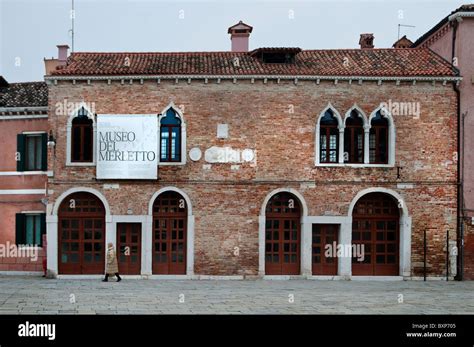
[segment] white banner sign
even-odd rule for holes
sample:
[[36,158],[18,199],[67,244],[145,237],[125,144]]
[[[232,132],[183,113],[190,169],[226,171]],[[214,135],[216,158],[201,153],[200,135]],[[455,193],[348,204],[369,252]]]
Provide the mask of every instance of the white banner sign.
[[97,119],[97,179],[157,179],[158,157],[158,120],[157,115],[138,115],[132,114],[120,115],[98,114]]

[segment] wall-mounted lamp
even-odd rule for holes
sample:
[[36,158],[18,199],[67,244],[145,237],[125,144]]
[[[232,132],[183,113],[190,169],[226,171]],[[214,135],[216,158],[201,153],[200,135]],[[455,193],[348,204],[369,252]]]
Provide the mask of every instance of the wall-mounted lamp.
[[56,144],[56,140],[53,135],[52,130],[50,130],[48,137],[48,139],[47,146],[51,148],[54,148]]

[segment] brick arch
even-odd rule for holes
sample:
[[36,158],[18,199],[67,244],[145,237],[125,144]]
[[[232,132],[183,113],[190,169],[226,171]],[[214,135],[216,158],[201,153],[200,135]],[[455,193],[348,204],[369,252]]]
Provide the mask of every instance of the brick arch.
[[305,200],[302,194],[300,193],[296,190],[292,188],[279,188],[274,190],[267,194],[262,204],[262,206],[260,212],[260,216],[265,216],[265,213],[266,207],[271,198],[275,195],[282,192],[290,193],[292,194],[298,199],[302,209],[302,216],[307,216],[308,214],[308,208]]
[[187,213],[188,217],[193,215],[191,199],[189,197],[187,193],[180,189],[176,187],[172,186],[170,186],[162,188],[154,193],[151,198],[148,205],[148,215],[151,216],[153,215],[153,206],[156,199],[159,195],[165,192],[171,191],[175,192],[179,194],[185,199],[187,207]]
[[365,195],[371,193],[384,193],[391,196],[396,199],[399,204],[399,207],[402,211],[402,215],[408,216],[409,214],[407,206],[403,197],[397,192],[393,190],[381,187],[372,187],[359,191],[356,195],[352,200],[349,206],[348,211],[348,216],[352,216],[354,208],[359,199]]
[[59,208],[64,199],[70,195],[74,193],[85,192],[90,193],[96,196],[102,203],[104,207],[106,216],[110,216],[111,214],[110,207],[107,200],[103,194],[97,190],[92,188],[82,187],[76,187],[67,190],[60,195],[56,200],[53,207],[51,215],[56,216],[58,215]]

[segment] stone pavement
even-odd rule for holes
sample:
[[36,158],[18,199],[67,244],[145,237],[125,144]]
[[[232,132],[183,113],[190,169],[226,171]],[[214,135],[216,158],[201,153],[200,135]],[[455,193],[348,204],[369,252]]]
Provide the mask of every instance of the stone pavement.
[[99,280],[83,279],[45,279],[38,277],[0,276],[0,314],[474,314],[474,282],[416,281],[347,281],[291,280],[286,281],[270,280],[148,280],[126,279],[119,283],[113,282],[103,283]]

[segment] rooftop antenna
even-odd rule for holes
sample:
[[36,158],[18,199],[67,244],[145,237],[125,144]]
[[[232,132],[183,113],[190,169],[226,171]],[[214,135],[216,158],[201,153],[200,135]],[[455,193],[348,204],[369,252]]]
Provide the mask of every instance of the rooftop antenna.
[[72,48],[71,52],[74,52],[74,23],[75,15],[74,4],[74,0],[72,0],[72,7],[70,12],[71,22],[71,28],[69,31],[71,34],[71,44]]
[[415,28],[415,26],[411,25],[398,24],[398,39],[400,39],[400,28],[403,27]]

